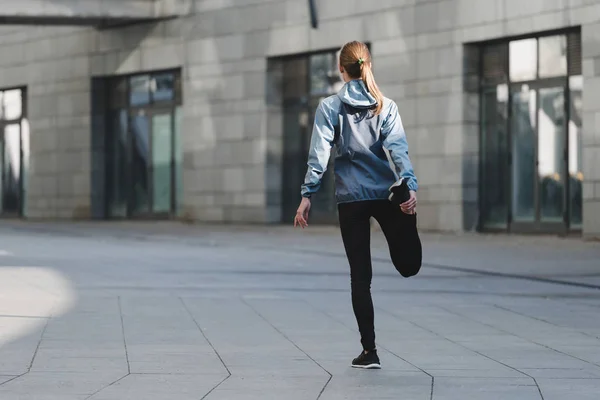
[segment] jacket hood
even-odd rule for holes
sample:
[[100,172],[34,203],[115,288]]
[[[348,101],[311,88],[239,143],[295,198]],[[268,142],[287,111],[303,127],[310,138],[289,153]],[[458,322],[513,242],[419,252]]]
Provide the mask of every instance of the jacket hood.
[[358,79],[347,82],[340,91],[338,95],[341,101],[355,108],[371,108],[377,104],[376,100],[368,91],[365,84],[361,79]]

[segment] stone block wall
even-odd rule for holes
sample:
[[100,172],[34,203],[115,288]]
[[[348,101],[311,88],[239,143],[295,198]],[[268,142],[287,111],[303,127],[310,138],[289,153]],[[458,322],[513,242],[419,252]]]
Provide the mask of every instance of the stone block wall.
[[585,234],[600,234],[600,101],[596,99],[600,90],[600,3],[594,0],[387,0],[350,2],[339,0],[319,1],[319,30],[311,30],[306,0],[207,0],[190,2],[188,16],[166,21],[105,30],[86,28],[0,28],[0,87],[23,85],[28,86],[33,167],[31,171],[28,216],[70,217],[89,207],[90,179],[89,135],[90,127],[89,93],[91,77],[181,67],[184,80],[183,89],[184,200],[186,213],[197,220],[227,222],[278,222],[278,205],[267,196],[281,173],[269,157],[280,153],[281,135],[270,128],[266,100],[267,58],[334,48],[354,39],[371,42],[377,79],[385,94],[398,103],[407,134],[414,165],[421,182],[419,212],[422,229],[453,231],[474,229],[478,216],[479,112],[477,94],[464,92],[464,44],[578,26],[582,26],[584,63],[584,92]]

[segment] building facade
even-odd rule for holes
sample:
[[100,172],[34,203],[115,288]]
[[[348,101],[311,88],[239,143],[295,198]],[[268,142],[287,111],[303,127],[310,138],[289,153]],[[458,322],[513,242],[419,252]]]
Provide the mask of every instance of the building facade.
[[[299,199],[314,110],[320,99],[338,91],[340,84],[336,68],[336,51],[348,40],[368,42],[373,54],[376,78],[385,95],[397,101],[409,141],[411,156],[420,184],[418,209],[420,229],[450,231],[546,232],[600,237],[600,4],[595,0],[443,0],[313,1],[317,25],[312,27],[308,0],[222,0],[136,1],[153,6],[128,16],[129,11],[80,10],[76,0],[70,10],[22,17],[2,15],[0,30],[1,215],[31,218],[176,218],[216,222],[290,223]],[[314,202],[313,222],[336,223],[330,172]]]

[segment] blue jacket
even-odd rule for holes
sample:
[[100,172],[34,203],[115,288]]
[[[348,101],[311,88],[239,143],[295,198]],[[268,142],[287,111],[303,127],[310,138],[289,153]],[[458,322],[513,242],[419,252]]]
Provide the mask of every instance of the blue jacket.
[[[302,196],[309,197],[318,190],[327,167],[332,147],[335,145],[335,169],[336,199],[338,203],[387,199],[390,193],[389,189],[397,180],[397,176],[407,180],[408,188],[416,192],[418,185],[408,153],[408,145],[397,106],[392,100],[385,98],[382,112],[375,116],[370,110],[376,104],[376,100],[368,91],[362,80],[354,80],[345,84],[338,94],[329,97],[321,101],[316,112],[308,161],[308,170],[301,191]],[[396,170],[393,170],[384,149],[388,150]]]

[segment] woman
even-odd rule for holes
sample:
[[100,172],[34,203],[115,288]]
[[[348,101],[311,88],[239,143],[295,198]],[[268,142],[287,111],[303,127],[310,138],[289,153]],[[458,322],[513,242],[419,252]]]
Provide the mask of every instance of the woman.
[[[339,93],[321,101],[316,112],[308,163],[308,171],[301,192],[302,200],[294,220],[294,226],[307,227],[312,195],[317,192],[326,169],[332,147],[336,145],[335,172],[340,228],[351,272],[352,304],[360,332],[363,351],[351,364],[357,368],[381,368],[375,344],[374,313],[370,289],[372,274],[370,247],[370,217],[376,218],[388,242],[392,261],[402,276],[409,277],[417,274],[421,266],[422,250],[416,227],[417,182],[408,154],[408,145],[397,106],[393,101],[383,96],[376,83],[373,75],[370,52],[364,43],[352,42],[343,46],[339,60],[339,70],[346,84]],[[398,206],[389,200],[391,186],[396,183],[397,175],[407,184],[411,198]],[[392,169],[388,153],[396,169]]]

